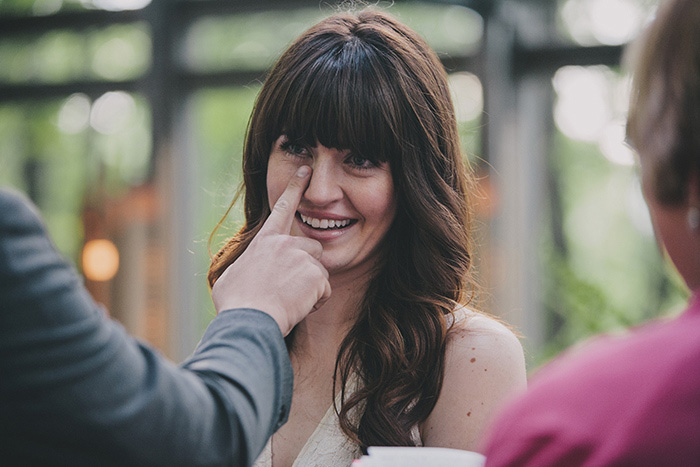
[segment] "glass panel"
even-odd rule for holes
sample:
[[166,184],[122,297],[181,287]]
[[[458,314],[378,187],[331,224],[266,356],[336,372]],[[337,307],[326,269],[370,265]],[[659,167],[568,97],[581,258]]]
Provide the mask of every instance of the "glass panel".
[[481,16],[473,10],[464,7],[451,5],[440,5],[435,3],[403,2],[394,5],[387,11],[398,18],[424,38],[435,52],[439,55],[466,56],[473,54],[479,49],[483,33],[483,24]]
[[0,15],[9,14],[20,16],[42,16],[49,15],[60,12],[101,9],[110,11],[131,10],[141,9],[151,3],[151,0],[2,0],[0,3]]
[[186,66],[198,71],[231,69],[248,70],[268,69],[283,48],[307,28],[325,16],[319,9],[301,9],[292,11],[269,11],[230,16],[205,17],[195,22],[188,31],[184,43],[184,58]]
[[654,16],[659,0],[559,0],[559,23],[561,34],[576,43],[582,45],[596,45],[600,44],[613,45],[618,45],[626,43],[637,36],[647,22]]
[[137,78],[147,71],[151,61],[151,43],[147,25],[139,23],[124,25],[116,25],[101,29],[82,32],[63,30],[48,31],[39,36],[18,36],[0,41],[0,62],[8,65],[0,68],[0,82],[11,83],[57,83],[82,79],[115,80],[125,80]]
[[[310,26],[333,12],[327,9],[310,8],[290,11],[268,11],[229,16],[206,17],[195,22],[186,35],[183,49],[185,65],[193,70],[206,71],[230,69],[253,70],[266,70],[286,46]],[[384,10],[396,16],[421,35],[438,54],[461,56],[469,55],[478,49],[483,31],[481,17],[472,10],[463,7],[416,3],[401,3]]]

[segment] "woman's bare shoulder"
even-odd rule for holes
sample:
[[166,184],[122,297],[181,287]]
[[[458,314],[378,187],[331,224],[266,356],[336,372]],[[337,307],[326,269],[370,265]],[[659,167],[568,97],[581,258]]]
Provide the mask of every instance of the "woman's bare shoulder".
[[465,367],[470,369],[467,373],[472,374],[474,364],[485,373],[491,372],[501,374],[504,383],[511,378],[520,379],[525,376],[525,362],[523,348],[518,338],[510,328],[497,319],[488,315],[462,307],[455,310],[456,319],[448,334],[446,353],[446,373],[454,370],[463,374]]
[[422,427],[425,446],[440,446],[471,450],[476,450],[479,438],[490,418],[507,397],[524,389],[526,385],[526,373],[523,349],[516,335],[505,325],[496,319],[465,308],[455,309],[454,323],[449,331],[446,352],[443,386],[436,406]]

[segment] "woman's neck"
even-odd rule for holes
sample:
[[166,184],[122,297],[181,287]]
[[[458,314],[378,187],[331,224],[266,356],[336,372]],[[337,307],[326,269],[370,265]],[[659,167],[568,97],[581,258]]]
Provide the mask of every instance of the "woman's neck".
[[292,353],[300,357],[307,355],[317,359],[319,355],[332,355],[334,359],[342,341],[354,324],[359,314],[361,304],[367,290],[369,274],[358,277],[351,277],[335,275],[329,277],[332,291],[331,296],[325,303],[296,326]]

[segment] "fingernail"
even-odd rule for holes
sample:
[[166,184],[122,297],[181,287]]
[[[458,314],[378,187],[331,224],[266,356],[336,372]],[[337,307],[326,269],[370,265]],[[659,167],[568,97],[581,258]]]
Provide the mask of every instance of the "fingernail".
[[298,178],[305,178],[310,172],[310,167],[306,165],[304,165],[299,168],[296,174]]

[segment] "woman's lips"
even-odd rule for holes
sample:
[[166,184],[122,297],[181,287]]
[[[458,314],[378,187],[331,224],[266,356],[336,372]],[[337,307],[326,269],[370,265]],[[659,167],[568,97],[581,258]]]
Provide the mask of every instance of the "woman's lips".
[[341,229],[353,224],[356,220],[347,218],[343,219],[333,219],[309,216],[299,213],[299,217],[304,224],[312,228],[319,230],[326,230]]

